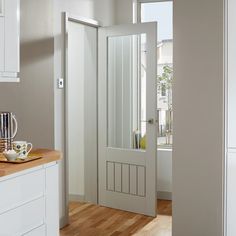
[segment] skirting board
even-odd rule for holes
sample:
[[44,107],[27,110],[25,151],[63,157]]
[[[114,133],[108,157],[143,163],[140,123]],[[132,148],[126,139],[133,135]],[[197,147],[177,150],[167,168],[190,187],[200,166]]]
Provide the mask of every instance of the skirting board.
[[172,192],[158,191],[157,194],[157,199],[164,200],[172,200]]
[[[172,200],[172,192],[160,191],[158,191],[157,194],[157,199],[168,200]],[[83,195],[69,194],[69,201],[73,201],[84,202],[85,200],[85,196]]]
[[69,195],[69,201],[84,202],[85,200],[85,196],[84,195],[70,194]]
[[68,219],[68,217],[63,216],[60,220],[60,225],[59,223],[60,229],[61,229],[68,225],[69,224]]

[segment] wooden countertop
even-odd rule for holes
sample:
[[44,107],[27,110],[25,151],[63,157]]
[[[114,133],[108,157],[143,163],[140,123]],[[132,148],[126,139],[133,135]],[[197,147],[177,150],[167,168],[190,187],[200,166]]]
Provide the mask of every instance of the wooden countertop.
[[4,163],[0,163],[0,177],[1,177],[15,173],[21,171],[31,168],[41,165],[56,161],[60,160],[61,158],[61,154],[59,151],[46,149],[34,149],[30,152],[30,156],[42,156],[42,158],[29,162],[20,164]]

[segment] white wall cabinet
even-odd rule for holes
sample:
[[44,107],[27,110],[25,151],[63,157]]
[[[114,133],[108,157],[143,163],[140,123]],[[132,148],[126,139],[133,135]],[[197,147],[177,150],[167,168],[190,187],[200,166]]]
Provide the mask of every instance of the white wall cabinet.
[[20,7],[19,0],[0,0],[0,82],[18,82],[19,80],[18,76],[19,70],[19,59],[20,61],[19,53],[19,49],[20,17]]
[[0,178],[1,199],[0,210],[0,236],[59,236],[59,203],[58,196],[59,198],[58,181],[58,165],[56,161],[48,164],[43,165]]

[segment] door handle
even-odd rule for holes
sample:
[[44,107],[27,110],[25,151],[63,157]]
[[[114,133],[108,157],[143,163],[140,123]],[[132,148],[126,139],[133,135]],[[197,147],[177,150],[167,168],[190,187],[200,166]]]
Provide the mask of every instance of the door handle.
[[145,122],[149,124],[154,124],[154,120],[155,119],[151,118],[150,119],[142,121],[140,122]]

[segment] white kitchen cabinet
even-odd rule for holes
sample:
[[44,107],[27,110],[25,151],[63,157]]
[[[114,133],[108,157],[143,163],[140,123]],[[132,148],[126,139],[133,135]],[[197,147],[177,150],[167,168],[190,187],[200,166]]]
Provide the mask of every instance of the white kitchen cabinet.
[[3,214],[0,215],[0,235],[3,236],[21,236],[37,227],[38,227],[44,223],[45,215],[44,217],[45,211],[45,205],[44,198],[40,198],[35,200],[21,206],[12,209]]
[[34,229],[31,231],[23,235],[24,236],[40,236],[45,235],[46,231],[45,225],[43,225],[39,227],[35,229]]
[[46,209],[46,216],[47,228],[46,235],[49,236],[55,235],[56,236],[58,235],[59,225],[59,212],[58,208],[59,204],[59,200],[58,195],[59,191],[58,172],[58,165],[54,165],[46,168],[45,177],[46,175],[46,206],[48,206]]
[[45,164],[9,175],[0,178],[1,199],[0,204],[0,236],[59,236],[59,207],[58,172],[58,162],[52,162],[48,164]]
[[20,61],[19,52],[19,46],[20,16],[19,0],[0,0],[0,82],[18,82],[19,80],[18,76],[19,70],[19,59]]
[[[45,174],[43,169],[39,169],[41,170],[34,171],[30,173],[17,176],[17,178],[11,178],[6,181],[1,181],[1,177],[0,180],[1,197],[0,206],[0,214],[1,214],[9,210],[22,205],[26,203],[34,200],[44,196],[45,182]],[[9,194],[14,188],[14,194]]]
[[236,226],[235,222],[236,210],[236,200],[235,202],[236,196],[235,186],[236,180],[236,151],[234,151],[228,153],[227,168],[227,214],[226,218],[227,220],[227,228],[226,226],[227,232],[226,236],[235,236],[236,234]]

